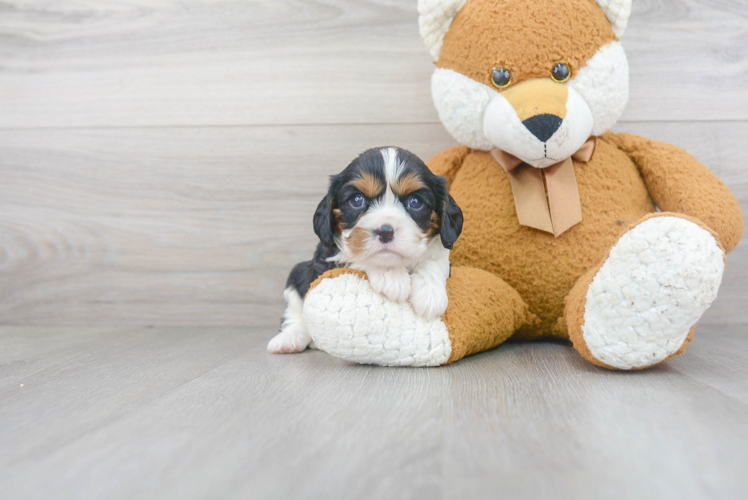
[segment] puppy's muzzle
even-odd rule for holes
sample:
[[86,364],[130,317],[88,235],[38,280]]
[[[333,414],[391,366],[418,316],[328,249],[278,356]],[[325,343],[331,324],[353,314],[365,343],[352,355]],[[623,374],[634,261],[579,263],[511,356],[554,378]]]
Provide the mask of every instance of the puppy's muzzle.
[[380,242],[384,243],[388,243],[394,239],[394,229],[390,224],[385,224],[380,227],[374,231],[378,238]]

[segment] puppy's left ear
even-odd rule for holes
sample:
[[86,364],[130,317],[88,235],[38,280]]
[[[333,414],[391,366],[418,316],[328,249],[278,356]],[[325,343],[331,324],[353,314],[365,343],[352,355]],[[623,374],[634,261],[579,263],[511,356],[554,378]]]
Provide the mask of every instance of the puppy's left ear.
[[322,243],[329,247],[335,244],[334,239],[335,235],[333,227],[334,220],[333,215],[333,200],[337,182],[337,178],[333,175],[330,179],[330,183],[327,195],[321,201],[318,205],[313,217],[313,228]]
[[440,187],[440,192],[439,201],[441,206],[440,221],[440,235],[443,246],[448,249],[451,250],[461,233],[463,225],[463,215],[461,210],[452,197],[448,192],[446,177],[437,177]]

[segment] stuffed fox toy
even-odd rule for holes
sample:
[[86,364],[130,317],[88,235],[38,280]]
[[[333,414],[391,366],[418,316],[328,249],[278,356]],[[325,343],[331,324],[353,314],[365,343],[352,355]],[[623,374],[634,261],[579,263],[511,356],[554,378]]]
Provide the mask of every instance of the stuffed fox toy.
[[743,218],[735,196],[711,171],[679,147],[628,134],[610,133],[628,101],[628,64],[619,39],[626,27],[632,0],[419,0],[420,32],[435,62],[431,91],[440,119],[461,146],[443,151],[428,162],[433,173],[447,177],[450,193],[464,212],[463,232],[451,255],[451,276],[447,282],[449,305],[442,319],[426,321],[415,315],[410,304],[391,303],[371,290],[364,274],[345,269],[331,270],[314,283],[304,302],[304,318],[317,347],[335,356],[360,363],[407,366],[433,366],[451,363],[471,354],[496,347],[510,338],[530,339],[550,336],[567,339],[586,360],[605,368],[627,370],[650,367],[682,353],[694,334],[695,324],[717,296],[727,255],[742,237]]

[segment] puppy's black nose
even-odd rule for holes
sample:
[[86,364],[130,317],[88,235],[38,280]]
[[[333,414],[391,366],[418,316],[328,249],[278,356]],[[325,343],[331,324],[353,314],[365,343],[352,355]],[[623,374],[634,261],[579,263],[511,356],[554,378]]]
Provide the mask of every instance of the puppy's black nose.
[[553,136],[555,132],[559,129],[563,121],[560,117],[550,114],[541,114],[523,121],[523,123],[528,130],[541,141],[545,142]]
[[394,229],[390,224],[385,224],[374,231],[378,236],[380,242],[387,243],[393,240],[394,236]]

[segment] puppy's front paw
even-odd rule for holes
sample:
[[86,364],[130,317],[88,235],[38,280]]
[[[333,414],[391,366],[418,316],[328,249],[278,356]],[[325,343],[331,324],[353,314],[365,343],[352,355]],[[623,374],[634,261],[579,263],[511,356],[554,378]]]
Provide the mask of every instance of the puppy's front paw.
[[411,275],[411,291],[409,300],[417,315],[427,320],[432,320],[441,317],[447,309],[448,303],[448,298],[445,285],[444,284],[425,279],[417,274]]
[[396,268],[394,269],[372,270],[366,270],[372,289],[376,292],[385,296],[388,300],[399,303],[405,302],[408,298],[411,292],[411,277],[405,268],[400,269]]
[[275,336],[267,345],[267,352],[275,354],[287,354],[300,352],[306,349],[312,339],[306,331],[292,330],[290,331],[282,331]]

